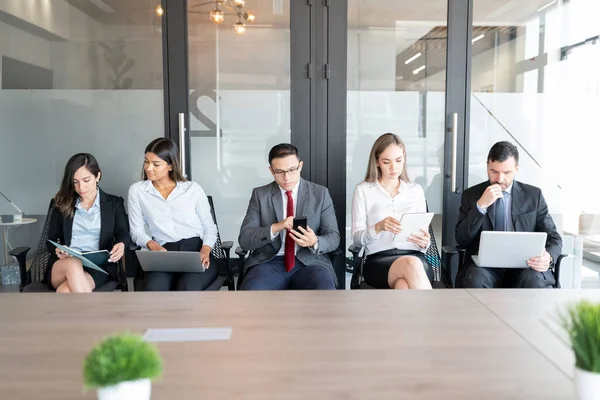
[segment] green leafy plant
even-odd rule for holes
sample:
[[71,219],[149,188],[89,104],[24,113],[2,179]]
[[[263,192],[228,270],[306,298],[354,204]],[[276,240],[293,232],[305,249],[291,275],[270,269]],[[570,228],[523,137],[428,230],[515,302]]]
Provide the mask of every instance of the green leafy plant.
[[110,386],[126,381],[130,381],[142,379],[154,379],[162,375],[162,360],[155,345],[144,341],[141,336],[125,333],[108,337],[98,344],[94,348],[86,357],[84,363],[84,383],[87,388],[94,388]]
[[600,303],[594,303],[584,300],[568,307],[566,311],[560,317],[562,325],[569,337],[571,345],[575,355],[576,363],[576,367],[589,372],[600,373]]

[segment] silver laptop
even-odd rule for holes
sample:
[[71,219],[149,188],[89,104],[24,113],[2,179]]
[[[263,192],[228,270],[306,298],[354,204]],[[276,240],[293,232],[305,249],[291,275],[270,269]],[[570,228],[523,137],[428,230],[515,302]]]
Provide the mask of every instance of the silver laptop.
[[477,267],[498,268],[528,268],[527,262],[530,258],[543,255],[545,248],[547,234],[543,232],[514,232],[492,231],[483,231],[480,238],[479,255],[475,255],[471,258]]
[[200,273],[206,271],[201,261],[199,252],[193,251],[155,251],[137,250],[136,253],[141,267],[144,271],[151,272],[196,272]]

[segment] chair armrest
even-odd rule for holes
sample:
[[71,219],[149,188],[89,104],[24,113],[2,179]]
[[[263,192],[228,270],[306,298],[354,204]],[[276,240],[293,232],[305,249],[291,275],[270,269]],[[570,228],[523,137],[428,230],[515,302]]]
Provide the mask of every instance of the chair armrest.
[[[442,263],[444,267],[445,275],[444,279],[449,287],[455,287],[455,279],[459,269],[462,264],[463,266],[466,248],[459,246],[442,246]],[[454,257],[458,254],[458,260],[456,264],[454,264]],[[456,265],[457,269],[452,267]]]
[[221,243],[221,248],[225,256],[226,276],[226,283],[228,290],[232,291],[235,290],[233,274],[233,268],[230,255],[233,245],[233,241],[225,241]]
[[236,256],[237,254],[239,258],[238,269],[238,277],[236,290],[239,290],[244,277],[244,262],[245,258],[248,253],[249,252],[245,250],[238,246],[235,250]]
[[137,258],[135,251],[141,250],[141,247],[134,243],[130,243],[126,250],[123,259],[122,257],[123,264],[123,268],[125,272],[125,278],[136,278],[140,276],[142,271]]
[[26,260],[27,254],[31,247],[19,247],[9,251],[9,255],[15,257],[17,261],[19,266],[20,278],[19,290],[22,291],[25,286],[30,283],[31,279],[26,268]]
[[243,249],[239,246],[235,248],[235,254],[239,256],[240,258],[244,258],[247,254],[249,252]]
[[225,241],[221,243],[221,247],[225,253],[226,258],[228,261],[229,263],[230,256],[230,252],[233,246],[233,241]]
[[554,266],[553,269],[555,280],[556,281],[555,288],[561,288],[560,280],[560,267],[562,259],[568,256],[568,255],[564,253],[560,255],[556,261]]
[[458,254],[458,249],[454,246],[443,246],[442,248],[442,252],[443,254],[447,254],[449,256],[453,256],[457,254]]
[[359,247],[354,245],[350,245],[348,248],[348,251],[353,254],[353,255],[355,258],[358,257],[358,253],[359,254],[362,247]]

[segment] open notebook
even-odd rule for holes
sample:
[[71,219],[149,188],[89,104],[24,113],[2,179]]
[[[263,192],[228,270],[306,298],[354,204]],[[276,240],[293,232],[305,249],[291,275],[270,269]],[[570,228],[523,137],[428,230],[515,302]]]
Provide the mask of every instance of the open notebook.
[[99,265],[103,265],[107,263],[110,257],[110,253],[106,250],[102,250],[89,252],[79,252],[64,245],[48,240],[52,244],[59,249],[68,254],[81,260],[84,267],[96,270],[108,275],[108,272],[102,269]]

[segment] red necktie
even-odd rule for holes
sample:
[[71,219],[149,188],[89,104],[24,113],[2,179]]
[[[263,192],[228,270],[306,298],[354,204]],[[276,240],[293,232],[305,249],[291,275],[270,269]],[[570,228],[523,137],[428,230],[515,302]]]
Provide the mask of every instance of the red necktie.
[[[286,235],[284,253],[284,266],[288,272],[294,267],[295,263],[295,243],[289,231],[290,230],[286,230]],[[287,213],[286,218],[294,215],[294,207],[292,195],[292,191],[286,191],[287,199]]]

